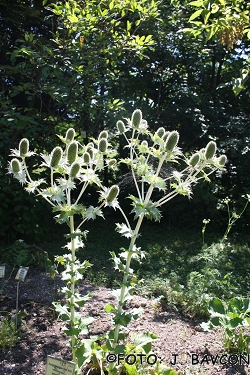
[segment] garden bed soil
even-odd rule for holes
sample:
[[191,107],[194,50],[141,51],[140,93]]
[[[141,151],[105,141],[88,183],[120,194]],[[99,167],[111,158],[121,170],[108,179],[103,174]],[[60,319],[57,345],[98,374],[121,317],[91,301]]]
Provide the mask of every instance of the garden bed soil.
[[[217,375],[234,375],[247,374],[250,369],[250,365],[232,365],[237,359],[237,354],[233,357],[226,355],[222,358],[223,352],[222,336],[219,330],[215,332],[203,332],[198,321],[181,315],[169,309],[164,309],[155,302],[135,295],[129,303],[127,308],[136,307],[143,307],[144,311],[138,320],[131,322],[127,329],[128,333],[134,332],[139,333],[150,331],[154,333],[159,337],[153,344],[153,350],[160,360],[175,369],[179,375],[194,375],[198,374]],[[59,276],[56,277],[55,282],[51,280],[49,274],[39,271],[30,269],[24,282],[19,283],[19,309],[24,312],[20,336],[16,345],[11,350],[0,348],[0,375],[45,375],[46,361],[48,355],[67,360],[71,360],[71,351],[67,344],[68,338],[62,333],[63,323],[56,315],[52,307],[52,300],[61,300],[58,290],[63,284]],[[92,297],[86,304],[84,314],[88,314],[94,317],[95,321],[90,328],[90,334],[97,335],[104,333],[112,327],[108,314],[104,313],[104,307],[108,302],[116,302],[110,289],[93,285],[83,280],[79,286],[79,290],[83,295],[91,291]],[[15,320],[17,280],[15,280],[16,269],[9,278],[12,268],[7,265],[5,279],[0,279],[0,288],[2,292],[0,296],[0,317],[10,315]],[[215,363],[211,363],[210,355],[217,356]],[[175,365],[169,364],[176,359]],[[84,369],[83,374],[88,373]],[[6,281],[6,285],[2,285]]]

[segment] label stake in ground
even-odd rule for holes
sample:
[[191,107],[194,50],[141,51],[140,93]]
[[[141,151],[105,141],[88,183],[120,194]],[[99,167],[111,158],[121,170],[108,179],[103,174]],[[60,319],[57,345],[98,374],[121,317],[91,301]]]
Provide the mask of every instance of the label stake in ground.
[[29,267],[20,267],[18,271],[15,279],[19,281],[24,281],[25,278],[27,274]]
[[47,358],[46,371],[45,375],[74,375],[75,368],[75,364],[74,362],[68,361],[61,359],[56,358],[52,356],[48,355]]
[[0,266],[0,278],[4,278],[5,274],[5,266],[3,265],[4,266]]

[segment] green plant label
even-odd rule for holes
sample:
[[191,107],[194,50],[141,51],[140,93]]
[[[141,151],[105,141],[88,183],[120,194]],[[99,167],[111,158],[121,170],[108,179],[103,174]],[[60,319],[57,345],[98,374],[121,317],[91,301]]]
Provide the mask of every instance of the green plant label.
[[4,278],[5,274],[5,266],[0,266],[0,278]]
[[75,367],[75,363],[68,361],[56,358],[52,356],[47,356],[46,371],[45,375],[74,375]]
[[19,281],[24,281],[25,278],[27,274],[29,267],[20,267],[18,271],[15,279]]

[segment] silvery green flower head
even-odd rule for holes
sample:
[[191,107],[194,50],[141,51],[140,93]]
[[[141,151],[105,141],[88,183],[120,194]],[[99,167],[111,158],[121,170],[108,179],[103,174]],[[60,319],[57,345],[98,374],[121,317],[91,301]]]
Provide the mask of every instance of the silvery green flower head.
[[48,154],[40,154],[44,161],[41,165],[41,166],[45,166],[49,168],[56,168],[61,165],[64,164],[65,164],[65,159],[63,156],[63,151],[61,147],[57,146],[52,150],[51,154],[47,155]]
[[8,173],[13,175],[22,185],[26,184],[27,180],[26,179],[26,173],[22,162],[20,162],[17,158],[13,158],[8,164]]
[[101,193],[99,200],[101,201],[105,201],[105,206],[113,207],[115,210],[119,205],[117,198],[119,194],[119,189],[118,185],[114,185],[109,188],[103,187],[103,191],[99,192]]
[[32,151],[28,151],[28,149],[25,155],[23,152],[24,150],[23,148],[19,149],[21,148],[17,149],[11,149],[10,152],[11,150],[10,156],[18,157],[20,158],[29,157],[35,155],[36,153]]

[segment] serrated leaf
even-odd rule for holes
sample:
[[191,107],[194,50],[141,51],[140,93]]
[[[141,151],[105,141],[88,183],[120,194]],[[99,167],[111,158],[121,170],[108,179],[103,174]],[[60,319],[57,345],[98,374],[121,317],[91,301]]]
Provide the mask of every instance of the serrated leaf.
[[129,313],[125,313],[125,312],[123,313],[118,316],[118,315],[114,317],[114,320],[115,324],[118,324],[124,327],[126,327],[130,322],[132,318],[131,314]]
[[116,223],[116,230],[123,236],[127,238],[129,238],[133,237],[133,232],[126,224],[122,223],[123,224]]
[[92,353],[92,347],[94,340],[92,339],[84,339],[84,341],[80,347],[76,349],[76,359],[77,357],[78,367],[80,368],[85,364],[90,362],[91,361]]
[[146,175],[148,176],[144,176],[142,179],[143,182],[146,182],[153,186],[154,188],[158,188],[159,190],[163,190],[163,192],[166,188],[166,184],[164,180],[162,178],[155,175]]
[[74,301],[77,306],[80,307],[84,306],[84,305],[86,302],[87,301],[92,297],[90,296],[92,295],[88,294],[84,296],[82,296],[78,293],[75,293],[75,297]]
[[54,307],[55,305],[55,310],[59,315],[62,319],[64,321],[68,321],[70,318],[70,313],[67,308],[66,306],[62,306],[61,304],[57,302],[53,302]]
[[91,184],[96,184],[97,186],[101,186],[101,184],[100,180],[98,176],[94,171],[93,169],[88,168],[88,169],[83,171],[84,174],[82,180],[90,183]]
[[131,338],[133,342],[137,348],[144,347],[146,344],[151,343],[158,338],[157,337],[154,333],[148,332],[146,332],[140,335],[133,333],[135,334],[131,334]]
[[92,220],[96,219],[97,216],[103,217],[103,214],[101,210],[97,207],[89,206],[86,210],[84,215],[88,220],[92,219]]
[[138,199],[133,199],[134,202],[133,203],[134,208],[132,209],[132,213],[135,213],[135,219],[141,216],[141,215],[145,215],[148,219],[158,221],[160,221],[161,215],[160,211],[158,209],[152,201],[150,201],[146,204],[142,202]]

